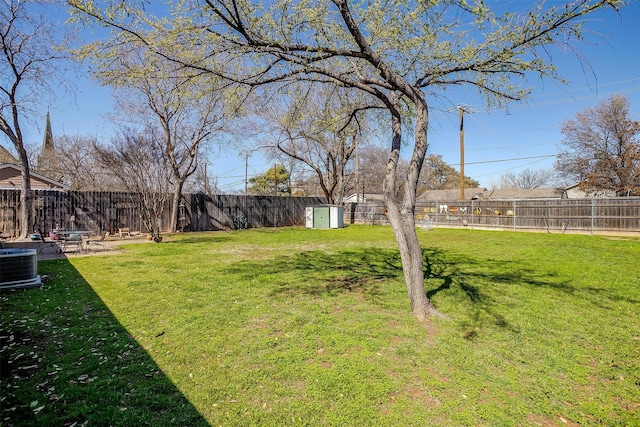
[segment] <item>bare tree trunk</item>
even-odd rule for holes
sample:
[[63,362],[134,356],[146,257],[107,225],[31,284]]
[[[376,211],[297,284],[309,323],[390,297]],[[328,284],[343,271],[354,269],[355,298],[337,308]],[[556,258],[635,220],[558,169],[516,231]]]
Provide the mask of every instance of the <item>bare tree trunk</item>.
[[30,183],[30,173],[28,159],[26,151],[22,147],[15,145],[18,150],[21,164],[21,173],[22,183],[20,199],[21,205],[21,222],[22,226],[18,237],[25,238],[32,232],[35,225],[33,215],[33,196]]
[[21,175],[22,181],[20,199],[21,208],[20,217],[21,228],[18,237],[26,239],[34,226],[33,213],[33,196],[31,192],[30,172],[28,156],[23,144],[21,132],[18,119],[18,111],[14,94],[10,98],[12,109],[12,114],[14,126],[13,130],[4,117],[0,113],[0,131],[7,136],[14,146],[18,154],[21,167]]
[[414,216],[417,181],[427,147],[426,133],[428,120],[428,114],[425,103],[420,100],[416,104],[417,111],[415,145],[404,185],[404,193],[402,202],[398,200],[397,188],[397,168],[400,150],[401,134],[401,118],[397,111],[392,113],[392,150],[388,161],[384,189],[384,198],[387,209],[387,214],[399,248],[408,295],[412,312],[421,322],[425,322],[430,314],[438,314],[425,293],[422,252],[416,233]]
[[[178,226],[179,214],[179,207],[182,195],[182,191],[184,183],[183,181],[178,179],[175,183],[174,187],[171,210],[170,223],[168,228],[169,232],[176,232]],[[173,179],[176,179],[175,175]]]
[[334,200],[332,204],[338,205],[342,205],[344,196],[344,166],[340,164],[341,170],[336,179],[336,188],[335,193]]

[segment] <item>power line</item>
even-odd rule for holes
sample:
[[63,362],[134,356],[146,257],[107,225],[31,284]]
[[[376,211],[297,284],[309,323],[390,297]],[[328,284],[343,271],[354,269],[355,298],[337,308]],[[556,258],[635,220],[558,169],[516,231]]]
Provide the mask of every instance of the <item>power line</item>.
[[[504,108],[507,112],[517,110],[521,110],[531,108],[545,107],[600,98],[616,94],[632,93],[640,91],[640,85],[635,87],[625,88],[613,91],[592,94],[579,97],[572,97],[536,103],[524,103],[520,105],[515,105]],[[593,90],[588,86],[585,87],[570,89],[548,93],[535,94],[532,98],[536,98],[551,96],[561,94],[567,95],[571,92],[577,92],[585,90]],[[637,77],[618,81],[599,84],[596,85],[598,88],[633,82],[640,81],[640,77]],[[497,109],[474,109],[474,113],[489,113]],[[446,114],[452,114],[454,110],[440,110]]]
[[[500,151],[509,150],[517,150],[529,148],[534,147],[549,146],[558,144],[556,142],[551,142],[547,143],[534,144],[520,145],[507,146],[493,147],[484,147],[486,146],[475,148],[465,149],[466,152],[473,151],[502,150]],[[453,152],[457,152],[457,149],[443,149],[438,151],[438,153]]]
[[221,190],[226,189],[234,189],[235,187],[244,185],[244,180],[240,180],[242,181],[236,181],[222,185],[218,185],[217,187]]
[[[216,177],[221,178],[244,178],[244,175],[226,175],[226,174],[234,172],[238,170],[239,169],[244,168],[244,165],[241,165],[237,167],[220,174],[216,174]],[[264,173],[264,171],[262,172],[258,172],[257,169],[261,168],[270,167],[273,165],[265,164],[263,165],[249,165],[249,166],[254,174],[257,175]]]
[[[535,156],[515,158],[506,159],[492,160],[473,162],[465,162],[466,165],[484,164],[504,162],[524,160],[535,159],[540,159],[547,158],[556,157],[556,153],[551,155],[547,155]],[[459,166],[459,164],[449,164],[452,166]]]
[[520,110],[530,108],[534,108],[543,107],[566,104],[568,103],[600,98],[610,95],[617,94],[626,93],[630,93],[640,91],[640,87],[633,88],[625,89],[609,92],[590,95],[574,98],[564,99],[552,101],[522,105],[511,107],[506,110]]
[[[587,87],[569,89],[565,90],[560,90],[555,92],[545,93],[538,95],[539,97],[546,96],[550,96],[560,94],[566,94],[572,92],[576,92],[584,90],[589,90],[592,88],[589,86],[585,86]],[[640,77],[636,77],[618,81],[599,84],[595,86],[602,87],[610,86],[618,84],[640,81]]]
[[517,169],[537,163],[541,161],[543,159],[537,159],[530,162],[509,168],[498,171],[493,171],[485,174],[479,175],[475,175],[476,178],[480,178],[488,176],[497,174],[501,174],[512,170]]
[[237,167],[227,171],[220,175],[218,176],[223,176],[229,173],[231,173],[237,171],[237,170],[242,168],[244,166],[242,165],[241,165]]

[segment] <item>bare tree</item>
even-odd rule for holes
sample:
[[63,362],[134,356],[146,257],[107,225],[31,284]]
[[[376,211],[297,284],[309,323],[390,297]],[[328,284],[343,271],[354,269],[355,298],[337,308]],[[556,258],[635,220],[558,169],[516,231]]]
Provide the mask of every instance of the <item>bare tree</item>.
[[287,88],[287,93],[279,96],[278,100],[272,103],[268,109],[263,109],[262,118],[274,140],[273,146],[282,153],[304,164],[305,169],[312,171],[316,178],[316,182],[329,204],[341,204],[345,192],[347,165],[352,161],[357,144],[365,128],[364,107],[358,106],[357,99],[349,98],[348,93],[334,86],[297,84]]
[[171,169],[166,158],[162,153],[163,140],[154,138],[152,132],[137,132],[130,129],[123,129],[110,145],[93,145],[99,160],[106,170],[110,171],[122,187],[127,189],[132,202],[140,202],[142,222],[157,243],[161,240],[161,226],[158,222],[167,204],[170,191],[169,181],[171,173]]
[[211,142],[217,134],[222,133],[226,122],[230,121],[233,110],[227,108],[227,100],[223,84],[210,78],[204,78],[196,73],[141,47],[139,43],[132,46],[121,46],[117,49],[106,54],[100,51],[84,51],[80,58],[89,58],[95,61],[103,61],[108,55],[107,63],[94,72],[94,76],[104,84],[112,86],[116,89],[117,114],[115,120],[133,123],[159,133],[155,138],[161,138],[163,144],[158,147],[166,158],[172,172],[171,179],[173,189],[171,221],[168,227],[169,231],[176,231],[178,225],[179,207],[185,182],[197,171],[200,154],[204,144]]
[[[459,187],[460,173],[444,161],[441,155],[432,154],[426,157],[420,175],[417,190],[420,193],[429,190],[454,189]],[[384,167],[388,159],[388,154],[386,150],[380,147],[372,146],[367,146],[361,150],[360,159],[360,179],[362,183],[363,192],[381,193],[383,188],[384,180],[386,175]],[[465,175],[465,187],[470,188],[479,187],[479,182]],[[407,161],[400,159],[397,167],[401,170],[405,170],[409,166]]]
[[588,108],[577,114],[575,118],[567,121],[562,125],[563,141],[563,148],[557,158],[556,167],[563,175],[574,179],[585,192],[612,192],[620,196],[640,196],[640,123],[629,116],[629,99],[620,95],[615,95],[609,99],[600,103],[594,108]]
[[33,199],[30,183],[31,178],[29,157],[25,145],[23,128],[27,122],[33,122],[37,114],[36,110],[53,92],[52,88],[66,84],[62,79],[62,70],[68,56],[64,51],[57,49],[57,45],[66,43],[65,39],[60,37],[59,27],[47,20],[47,16],[43,8],[43,2],[23,0],[0,1],[0,130],[9,140],[17,153],[21,168],[22,185],[21,190],[21,224],[20,237],[26,237],[34,225],[32,209]]
[[65,135],[56,138],[59,163],[59,169],[63,176],[61,180],[73,190],[93,190],[102,191],[124,189],[114,178],[110,171],[105,171],[98,160],[94,147],[99,143],[94,136]]
[[555,176],[555,172],[551,169],[540,169],[536,170],[530,169],[526,169],[519,172],[508,172],[501,175],[497,182],[493,183],[493,189],[529,189],[542,188],[554,186],[556,181]]
[[[364,195],[369,194],[382,194],[386,175],[386,165],[388,161],[388,149],[373,143],[364,143],[358,147],[358,170],[359,192]],[[408,162],[400,158],[398,166],[399,170],[407,170]]]
[[185,191],[192,193],[202,192],[203,193],[209,195],[217,194],[219,191],[217,185],[218,185],[216,177],[211,175],[209,171],[210,169],[210,165],[206,159],[198,162],[198,166],[194,174],[190,176],[188,180],[185,183]]

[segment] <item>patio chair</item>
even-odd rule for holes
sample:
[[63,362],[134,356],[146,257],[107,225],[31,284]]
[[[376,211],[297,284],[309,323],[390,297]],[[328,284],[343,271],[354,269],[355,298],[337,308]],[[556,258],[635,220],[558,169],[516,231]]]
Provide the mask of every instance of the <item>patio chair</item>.
[[101,247],[106,250],[110,250],[109,249],[104,243],[109,233],[110,232],[106,231],[101,234],[101,235],[100,239],[91,240],[93,239],[91,239],[87,240],[86,245],[87,250],[91,250],[91,246],[97,246]]
[[61,253],[65,252],[68,249],[74,249],[73,252],[77,253],[83,249],[82,235],[74,233],[70,233],[69,235],[59,241],[58,245]]
[[39,229],[37,234],[40,238],[39,240],[42,244],[39,249],[38,252],[39,256],[46,248],[55,248],[56,252],[59,253],[61,252],[59,247],[56,241],[50,240],[51,241],[46,241],[41,230],[40,231]]

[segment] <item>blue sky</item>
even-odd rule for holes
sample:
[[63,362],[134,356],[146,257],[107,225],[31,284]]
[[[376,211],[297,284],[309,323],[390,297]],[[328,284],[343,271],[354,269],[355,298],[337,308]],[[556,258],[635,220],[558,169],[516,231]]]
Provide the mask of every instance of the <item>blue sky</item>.
[[[498,110],[488,111],[471,91],[459,93],[461,100],[450,100],[471,107],[472,114],[465,114],[465,174],[479,181],[484,186],[488,186],[504,172],[518,172],[524,169],[552,168],[562,137],[559,126],[585,108],[591,108],[615,94],[622,94],[630,100],[630,115],[640,121],[640,50],[638,46],[640,39],[640,2],[634,1],[617,15],[611,12],[601,13],[591,17],[587,28],[595,33],[586,35],[591,44],[576,46],[588,61],[587,69],[571,54],[554,56],[554,63],[559,69],[560,75],[568,81],[568,86],[548,81],[531,81],[526,83],[534,89],[527,102],[512,105],[507,111]],[[445,161],[457,168],[460,162],[458,122],[458,111],[432,113],[429,151],[433,153],[442,154]]]
[[[434,102],[430,118],[429,153],[441,154],[446,162],[459,168],[459,118],[455,106],[459,104],[469,106],[471,113],[465,115],[465,173],[487,187],[503,173],[552,167],[562,136],[559,129],[562,122],[574,117],[577,112],[591,107],[615,94],[622,94],[630,100],[631,116],[640,119],[640,1],[634,0],[617,15],[611,11],[601,12],[589,18],[588,29],[600,34],[587,34],[587,39],[592,43],[576,46],[588,61],[587,69],[571,54],[554,54],[554,62],[560,73],[569,83],[565,87],[549,81],[530,81],[525,83],[534,89],[527,103],[512,104],[508,110],[487,110],[473,90],[459,89],[447,93],[448,103]],[[112,126],[104,117],[113,110],[110,89],[98,86],[82,74],[75,78],[77,93],[70,95],[60,93],[56,102],[48,106],[51,116],[54,135],[95,135],[99,138],[108,139],[112,133]],[[244,157],[237,148],[217,154],[209,171],[218,177],[218,185],[224,192],[244,189]],[[41,144],[47,108],[44,104],[39,125],[25,128],[26,141],[30,144]],[[249,176],[261,174],[273,165],[256,152],[249,159]],[[2,139],[2,145],[9,146],[8,141]]]

